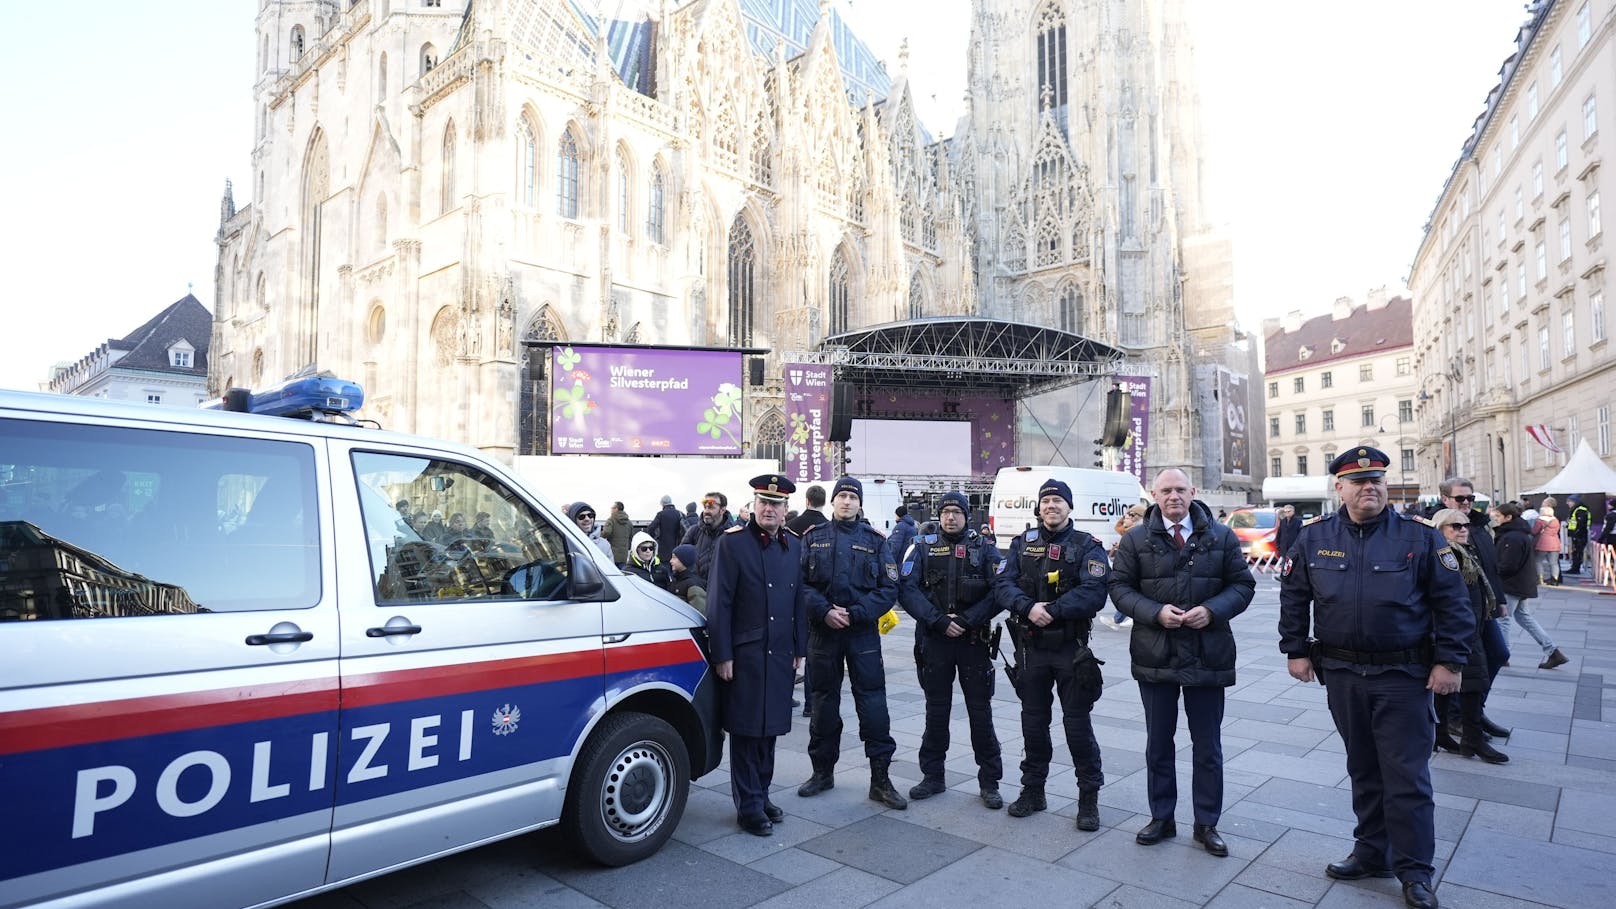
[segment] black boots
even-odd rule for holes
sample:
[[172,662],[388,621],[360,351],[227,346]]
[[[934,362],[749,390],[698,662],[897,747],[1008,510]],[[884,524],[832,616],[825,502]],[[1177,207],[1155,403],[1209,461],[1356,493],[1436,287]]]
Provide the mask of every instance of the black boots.
[[1024,787],[1014,802],[1009,806],[1008,812],[1010,816],[1019,818],[1028,816],[1033,813],[1047,809],[1047,803],[1043,789]]
[[798,795],[804,798],[815,796],[835,787],[833,774],[830,770],[821,771],[816,769],[810,779],[799,788]]
[[1511,730],[1498,724],[1487,717],[1483,715],[1481,723],[1482,730],[1486,735],[1496,739],[1501,738],[1506,739],[1510,737]]
[[1436,728],[1435,742],[1433,752],[1441,750],[1456,754],[1461,753],[1462,746],[1449,730],[1453,727],[1448,723],[1439,723]]
[[908,794],[910,799],[918,801],[946,792],[944,781],[940,779],[926,778],[911,788]]
[[1463,741],[1456,753],[1464,757],[1478,757],[1488,763],[1495,764],[1507,763],[1509,759],[1507,755],[1497,750],[1481,736],[1478,729],[1475,734],[1466,734]]
[[1099,829],[1099,817],[1097,800],[1098,794],[1098,789],[1080,789],[1076,822],[1077,829],[1084,831],[1094,831]]
[[868,796],[870,800],[881,803],[890,809],[901,810],[907,809],[908,801],[893,788],[888,773],[890,759],[871,759],[871,780]]

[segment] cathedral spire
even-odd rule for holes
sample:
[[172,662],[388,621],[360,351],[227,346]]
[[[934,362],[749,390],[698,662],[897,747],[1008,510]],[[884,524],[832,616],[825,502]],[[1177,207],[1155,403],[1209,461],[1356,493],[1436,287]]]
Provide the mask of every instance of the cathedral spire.
[[236,208],[233,197],[233,188],[232,181],[227,177],[225,183],[220,205],[220,220],[221,226],[236,214]]

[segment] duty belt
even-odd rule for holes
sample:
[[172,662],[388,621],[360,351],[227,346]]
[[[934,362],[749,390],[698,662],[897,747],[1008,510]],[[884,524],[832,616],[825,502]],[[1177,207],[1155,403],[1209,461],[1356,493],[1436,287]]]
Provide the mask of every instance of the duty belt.
[[1390,665],[1429,664],[1433,655],[1430,646],[1404,650],[1363,652],[1322,646],[1319,653],[1322,657],[1359,665]]

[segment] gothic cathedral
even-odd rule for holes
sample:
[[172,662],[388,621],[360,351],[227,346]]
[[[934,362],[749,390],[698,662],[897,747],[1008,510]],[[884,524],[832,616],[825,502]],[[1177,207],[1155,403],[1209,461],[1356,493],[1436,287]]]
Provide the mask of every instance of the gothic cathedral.
[[238,208],[229,186],[221,203],[211,390],[270,384],[308,369],[355,378],[367,389],[366,414],[391,429],[457,439],[502,456],[548,453],[543,350],[524,340],[767,347],[763,385],[748,387],[746,440],[754,456],[777,456],[784,443],[780,356],[856,327],[935,315],[973,315],[1059,327],[1119,347],[1153,383],[1150,465],[1210,468],[1196,389],[1228,358],[1233,329],[1230,247],[1202,214],[1203,159],[1183,0],[973,0],[970,27],[968,109],[951,139],[933,139],[916,116],[904,59],[891,74],[823,0],[604,0],[605,12],[582,0],[259,0],[252,199]]

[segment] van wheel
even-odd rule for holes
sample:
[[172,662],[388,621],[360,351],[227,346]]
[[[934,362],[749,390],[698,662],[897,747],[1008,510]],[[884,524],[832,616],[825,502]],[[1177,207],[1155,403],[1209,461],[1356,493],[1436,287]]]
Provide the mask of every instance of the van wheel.
[[669,724],[654,716],[629,712],[606,717],[585,745],[569,787],[562,822],[582,855],[603,865],[618,866],[634,863],[655,853],[667,841],[683,816],[690,781],[689,760],[683,740]]

